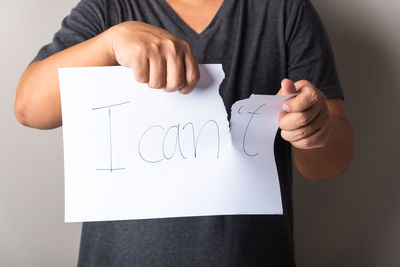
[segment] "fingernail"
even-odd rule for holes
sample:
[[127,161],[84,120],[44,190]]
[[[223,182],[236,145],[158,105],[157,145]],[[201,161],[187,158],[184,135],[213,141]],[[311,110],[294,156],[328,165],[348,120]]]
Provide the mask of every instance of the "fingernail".
[[289,110],[289,106],[287,104],[283,104],[282,107],[283,110],[287,112],[291,111]]

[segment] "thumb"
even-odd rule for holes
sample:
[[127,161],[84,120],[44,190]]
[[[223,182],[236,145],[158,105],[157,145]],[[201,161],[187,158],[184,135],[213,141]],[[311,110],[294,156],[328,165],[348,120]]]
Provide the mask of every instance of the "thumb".
[[296,87],[295,86],[293,82],[289,79],[283,79],[281,83],[281,88],[277,94],[278,95],[288,95],[292,94],[297,93]]

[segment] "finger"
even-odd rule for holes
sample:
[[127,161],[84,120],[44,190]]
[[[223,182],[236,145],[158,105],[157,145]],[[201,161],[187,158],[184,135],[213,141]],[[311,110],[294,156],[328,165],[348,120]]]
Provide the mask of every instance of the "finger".
[[326,123],[327,116],[322,113],[320,113],[312,122],[306,126],[300,128],[295,130],[282,130],[281,133],[282,137],[286,140],[290,142],[296,142],[309,137],[315,133],[322,128],[323,128]]
[[184,87],[185,83],[184,68],[183,57],[178,55],[170,55],[167,60],[166,67],[167,71],[166,76],[166,85],[165,90],[171,92],[178,90]]
[[281,83],[281,88],[277,94],[278,95],[288,95],[293,94],[297,92],[295,85],[290,79],[283,79]]
[[323,102],[321,101],[306,110],[302,112],[290,112],[288,113],[284,112],[283,114],[279,119],[279,127],[283,130],[291,131],[294,130],[298,129],[307,125],[311,123],[317,116],[321,111]]
[[307,109],[318,102],[321,98],[325,97],[316,89],[311,86],[306,86],[299,89],[302,91],[297,96],[288,100],[284,102],[283,107],[285,111],[292,112],[301,112]]
[[195,87],[200,78],[200,72],[196,60],[190,47],[188,45],[187,47],[187,51],[184,56],[185,70],[185,84],[183,88],[178,91],[182,93],[186,94],[192,91]]
[[320,148],[324,146],[325,146],[328,141],[330,134],[330,128],[328,127],[323,127],[317,131],[310,136],[306,138],[299,140],[300,141],[291,142],[292,145],[298,148],[303,149],[309,149]]
[[136,81],[140,83],[148,83],[149,81],[149,61],[146,57],[142,56],[138,56],[135,60],[132,65],[132,67],[134,71],[134,76]]
[[160,56],[158,55],[154,55],[150,57],[150,66],[149,83],[149,87],[158,89],[165,88],[166,80],[166,71],[165,60]]

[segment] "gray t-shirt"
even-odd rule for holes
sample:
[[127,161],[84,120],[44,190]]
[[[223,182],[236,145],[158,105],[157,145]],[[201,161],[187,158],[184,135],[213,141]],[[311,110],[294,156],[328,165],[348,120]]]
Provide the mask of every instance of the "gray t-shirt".
[[[305,79],[317,86],[328,98],[343,97],[337,74],[329,41],[319,18],[312,6],[307,0],[225,0],[209,26],[199,35],[185,24],[182,20],[164,0],[83,0],[62,23],[62,28],[56,33],[52,43],[42,48],[34,60],[41,60],[59,51],[95,36],[111,27],[124,21],[135,20],[151,24],[167,30],[190,44],[199,63],[222,63],[226,77],[220,87],[220,92],[228,112],[234,102],[247,98],[252,94],[276,94],[280,87],[281,80],[286,77],[296,80]],[[281,187],[284,215],[230,216],[214,216],[106,222],[88,222],[83,225],[78,266],[108,267],[117,266],[289,266],[295,266],[293,238],[292,197],[292,168],[290,144],[283,140],[278,133],[275,143],[275,154]]]

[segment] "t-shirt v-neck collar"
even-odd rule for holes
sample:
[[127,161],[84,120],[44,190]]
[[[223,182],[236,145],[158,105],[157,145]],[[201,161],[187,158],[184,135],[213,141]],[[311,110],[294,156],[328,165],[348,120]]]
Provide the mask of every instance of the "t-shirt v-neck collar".
[[157,0],[162,6],[168,14],[174,21],[178,27],[180,27],[183,32],[187,35],[193,39],[198,39],[203,38],[215,30],[220,22],[223,16],[224,11],[229,1],[230,0],[224,0],[211,21],[207,26],[202,32],[198,33],[191,28],[175,11],[165,0]]

